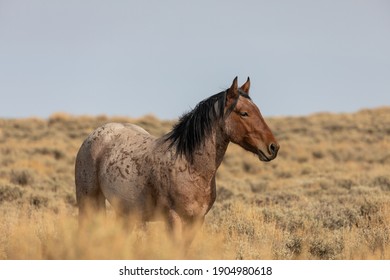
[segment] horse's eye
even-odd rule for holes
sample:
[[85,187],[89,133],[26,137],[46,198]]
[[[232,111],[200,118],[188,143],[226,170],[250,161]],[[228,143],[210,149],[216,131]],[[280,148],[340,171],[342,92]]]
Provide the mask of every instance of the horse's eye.
[[243,111],[244,112],[239,112],[240,116],[244,117],[248,117],[249,115],[247,112]]

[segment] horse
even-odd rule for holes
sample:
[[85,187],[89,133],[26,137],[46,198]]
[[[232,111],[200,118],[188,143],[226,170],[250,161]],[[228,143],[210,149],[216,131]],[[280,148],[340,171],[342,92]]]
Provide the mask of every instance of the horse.
[[151,135],[142,128],[133,124],[109,123],[94,130],[83,142],[76,157],[75,172],[76,196],[80,219],[106,211],[106,199],[110,203],[118,216],[132,217],[144,225],[159,218],[165,221],[171,236],[189,245],[216,199],[216,173],[230,142],[237,144],[246,150],[255,154],[260,161],[269,162],[277,157],[279,145],[262,116],[260,111],[249,95],[250,78],[239,88],[236,76],[230,87],[198,103],[194,109],[183,115],[168,133],[158,138]]

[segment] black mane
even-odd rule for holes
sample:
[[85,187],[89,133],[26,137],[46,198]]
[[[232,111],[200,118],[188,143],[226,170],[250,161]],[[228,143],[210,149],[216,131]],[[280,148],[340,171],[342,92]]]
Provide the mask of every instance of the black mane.
[[181,116],[178,122],[174,126],[171,132],[168,133],[164,138],[165,141],[170,141],[170,148],[174,146],[176,147],[177,156],[185,156],[188,161],[193,162],[193,156],[196,149],[203,145],[205,138],[211,133],[214,123],[222,119],[224,116],[224,111],[226,99],[226,91],[223,91],[208,98],[202,101],[191,111]]

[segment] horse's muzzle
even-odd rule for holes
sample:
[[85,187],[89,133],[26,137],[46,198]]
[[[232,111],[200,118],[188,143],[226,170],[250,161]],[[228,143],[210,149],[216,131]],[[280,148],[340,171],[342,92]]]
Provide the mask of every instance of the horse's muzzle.
[[277,143],[271,143],[268,147],[268,155],[267,155],[262,151],[259,148],[257,155],[258,153],[258,156],[261,161],[268,162],[276,158],[277,155],[280,147],[281,146]]

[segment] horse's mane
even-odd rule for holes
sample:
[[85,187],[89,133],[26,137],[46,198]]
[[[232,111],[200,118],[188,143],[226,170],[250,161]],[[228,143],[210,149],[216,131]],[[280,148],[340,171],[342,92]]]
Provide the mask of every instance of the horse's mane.
[[206,138],[211,132],[214,124],[224,116],[224,110],[226,99],[226,91],[222,91],[202,101],[191,111],[181,116],[179,120],[174,126],[171,132],[164,136],[164,140],[170,142],[169,148],[176,146],[176,152],[178,156],[185,156],[188,161],[193,162],[193,157],[195,150],[199,148],[204,142]]
[[[233,111],[237,103],[238,98],[233,102],[225,112],[225,106],[228,90],[225,90],[199,102],[194,109],[180,117],[178,122],[174,125],[172,130],[162,138],[164,142],[170,142],[169,148],[176,147],[176,154],[179,156],[184,156],[189,162],[193,163],[194,152],[203,144],[207,136],[210,134],[215,123],[221,120],[225,114],[228,115]],[[238,95],[248,99],[251,99],[247,93],[240,89],[238,89]]]

